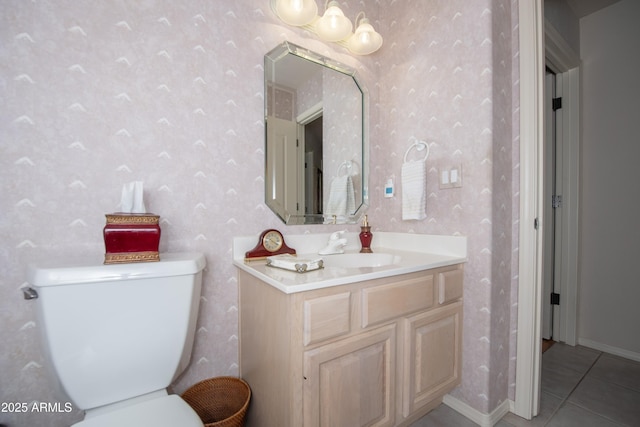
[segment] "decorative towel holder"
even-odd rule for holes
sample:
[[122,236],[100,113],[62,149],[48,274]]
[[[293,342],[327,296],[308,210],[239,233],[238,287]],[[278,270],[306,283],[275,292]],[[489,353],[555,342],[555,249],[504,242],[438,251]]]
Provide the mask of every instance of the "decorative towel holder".
[[342,170],[345,169],[345,174],[351,176],[353,175],[352,169],[353,167],[353,162],[351,161],[343,161],[338,167],[336,172],[336,176],[340,176]]
[[410,145],[409,147],[406,151],[404,157],[404,163],[408,162],[407,161],[407,157],[410,151],[414,148],[418,151],[423,151],[426,147],[426,153],[422,161],[426,161],[429,156],[430,150],[428,143],[424,141],[417,141]]

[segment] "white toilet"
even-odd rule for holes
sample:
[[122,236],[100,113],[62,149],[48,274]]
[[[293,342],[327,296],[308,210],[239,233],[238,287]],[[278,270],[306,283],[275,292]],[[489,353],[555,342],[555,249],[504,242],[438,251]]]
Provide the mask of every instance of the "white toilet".
[[28,280],[35,292],[29,290],[31,298],[36,298],[38,318],[49,360],[62,387],[76,407],[85,411],[85,419],[73,427],[141,426],[202,427],[203,423],[194,411],[178,395],[169,395],[166,389],[189,364],[197,319],[205,257],[198,253],[163,253],[159,262],[103,265],[99,262],[75,262],[64,265],[30,267]]

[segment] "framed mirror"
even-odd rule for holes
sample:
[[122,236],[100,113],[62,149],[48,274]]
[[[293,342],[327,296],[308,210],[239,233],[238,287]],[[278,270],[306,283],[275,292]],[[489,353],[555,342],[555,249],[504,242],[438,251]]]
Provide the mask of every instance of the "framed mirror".
[[354,70],[342,64],[286,41],[264,56],[265,86],[265,187],[265,203],[286,224],[354,223],[358,221],[368,206],[367,188],[368,172],[368,144],[366,132],[367,109],[367,95]]

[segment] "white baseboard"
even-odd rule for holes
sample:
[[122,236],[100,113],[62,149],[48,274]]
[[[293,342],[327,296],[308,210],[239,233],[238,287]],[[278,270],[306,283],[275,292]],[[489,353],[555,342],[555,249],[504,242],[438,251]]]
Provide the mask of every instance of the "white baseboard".
[[448,394],[443,397],[443,403],[450,407],[459,413],[482,427],[492,427],[505,415],[509,412],[511,407],[513,407],[514,402],[508,400],[504,401],[489,414],[486,414],[479,411],[458,399]]
[[587,347],[604,352],[622,357],[636,361],[640,361],[640,353],[630,351],[587,339],[583,338],[578,338],[578,344]]

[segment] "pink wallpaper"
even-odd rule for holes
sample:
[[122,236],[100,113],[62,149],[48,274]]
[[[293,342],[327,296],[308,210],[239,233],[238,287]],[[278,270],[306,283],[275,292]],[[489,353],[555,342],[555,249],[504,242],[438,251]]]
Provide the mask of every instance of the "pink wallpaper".
[[[517,17],[517,5],[507,0],[487,0],[478,2],[420,1],[403,2],[403,7],[392,8],[384,21],[393,36],[385,45],[381,60],[380,95],[377,106],[381,118],[372,147],[370,191],[372,202],[369,218],[375,229],[435,234],[459,234],[469,236],[469,260],[465,272],[464,340],[462,386],[453,392],[454,396],[486,414],[507,398],[513,398],[515,354],[510,346],[515,346],[517,313],[512,308],[517,282],[518,155],[517,148],[517,48],[517,26],[511,16]],[[387,178],[399,182],[404,153],[414,139],[425,140],[430,144],[427,184],[427,219],[420,221],[402,221],[401,198],[383,199],[382,194]],[[439,189],[439,170],[462,164],[462,188]]]
[[[172,2],[165,0],[81,2],[67,0],[4,1],[0,7],[0,239],[0,402],[65,401],[48,375],[32,304],[21,297],[27,263],[52,255],[103,254],[104,214],[116,210],[123,183],[144,180],[147,209],[162,216],[161,251],[202,250],[208,259],[192,365],[174,386],[176,392],[205,377],[238,374],[236,271],[231,264],[232,236],[256,234],[271,226],[291,234],[332,230],[329,226],[284,226],[264,205],[263,55],[285,39],[356,68],[370,93],[370,221],[374,230],[467,235],[471,257],[466,267],[463,383],[453,394],[481,412],[491,412],[500,401],[513,397],[517,268],[517,67],[517,0],[444,1],[400,0],[388,9],[385,2],[367,2],[364,9],[386,40],[382,50],[369,57],[354,57],[338,46],[322,44],[306,32],[281,25],[273,16],[266,0]],[[399,187],[402,158],[413,137],[430,142],[427,214],[425,221],[401,221],[401,199],[383,199],[383,184],[392,176]],[[61,426],[81,419],[76,411],[69,414],[0,414],[0,424]],[[463,188],[440,190],[437,184],[438,167],[463,165]],[[354,18],[362,5],[344,1],[344,11]]]

